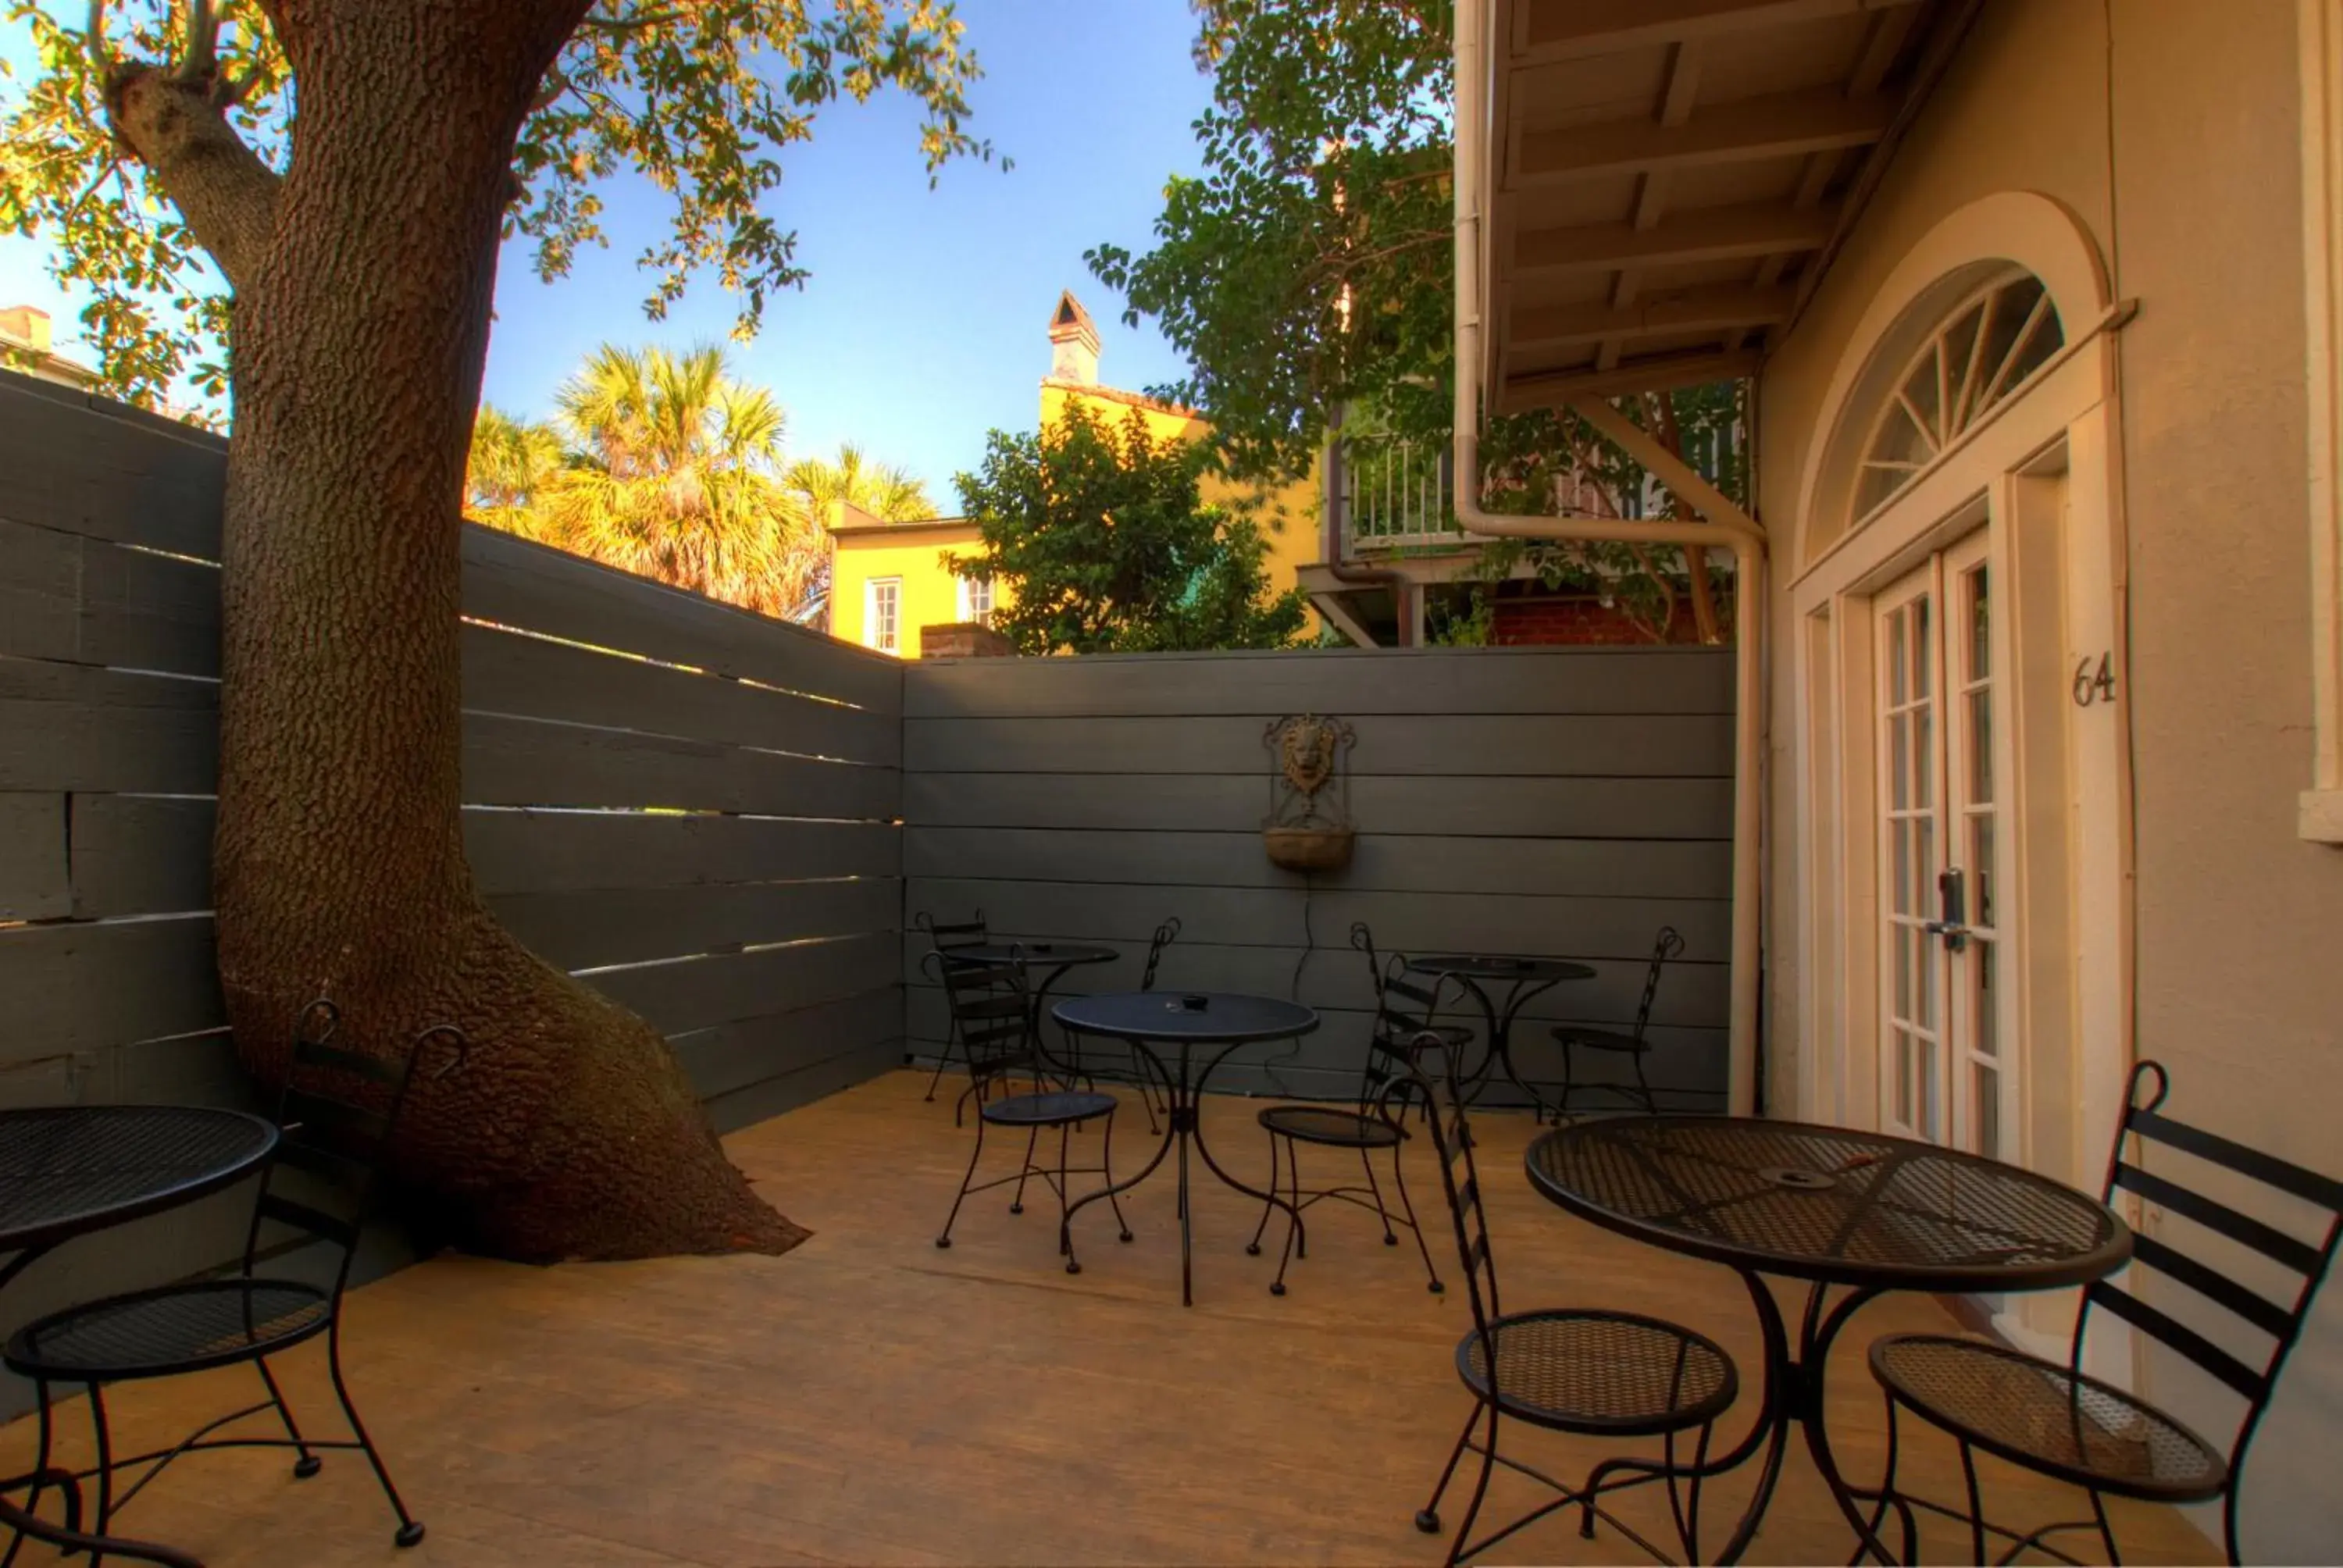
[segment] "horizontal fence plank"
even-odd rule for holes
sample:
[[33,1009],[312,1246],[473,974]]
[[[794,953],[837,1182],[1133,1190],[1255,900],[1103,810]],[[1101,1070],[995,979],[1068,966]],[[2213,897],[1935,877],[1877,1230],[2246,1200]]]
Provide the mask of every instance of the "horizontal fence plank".
[[20,1060],[218,1028],[226,1021],[215,969],[212,921],[206,915],[176,919],[57,924],[0,930],[0,995],[9,999],[8,1030],[0,1038],[0,1060]]
[[[1630,887],[1642,896],[1720,898],[1730,896],[1730,845],[1723,842],[1549,839],[1530,840],[1365,832],[1359,834],[1350,865],[1321,880],[1355,890],[1602,895]],[[912,827],[905,830],[906,864],[915,876],[1182,886],[1300,887],[1303,878],[1270,863],[1258,831],[1227,833]]]
[[[1158,988],[1166,990],[1215,989],[1293,998],[1311,1007],[1361,1011],[1374,1006],[1363,956],[1344,946],[1344,933],[1319,930],[1316,947],[1230,946],[1182,938],[1164,952]],[[1616,1028],[1633,1023],[1647,970],[1646,959],[1589,959],[1594,979],[1560,983],[1531,999],[1521,1009],[1523,1028],[1566,1021]],[[1654,1022],[1704,1028],[1721,1022],[1729,999],[1728,965],[1677,961],[1667,968],[1653,1008]],[[1146,943],[1127,942],[1120,962],[1071,969],[1051,986],[1051,997],[1134,989],[1142,975]],[[904,934],[904,976],[914,987],[933,983],[920,966],[930,944],[923,934],[910,930]],[[1065,933],[1001,933],[1003,940],[1064,942],[1083,940]],[[1047,976],[1046,966],[1035,962],[1036,981]],[[972,911],[958,910],[947,913],[959,919]]]
[[888,715],[900,712],[903,668],[899,661],[816,633],[610,568],[469,523],[464,530],[463,609],[481,619],[827,698]]
[[0,790],[144,790],[201,793],[215,788],[217,749],[216,689],[213,683],[33,660],[0,658]]
[[670,1041],[702,1100],[709,1100],[848,1052],[900,1040],[904,1031],[903,996],[900,987],[888,986],[809,1007],[687,1032]]
[[486,714],[471,714],[466,722],[463,788],[466,799],[480,804],[693,809],[820,818],[889,819],[900,812],[900,776],[894,769],[805,759],[709,742]]
[[475,626],[464,628],[462,668],[465,706],[472,709],[747,746],[893,767],[900,760],[900,725],[895,715],[826,702],[735,679]]
[[465,840],[474,873],[484,891],[492,893],[698,886],[848,877],[898,878],[903,866],[901,829],[890,822],[808,821],[766,817],[474,808],[464,813]]
[[1575,648],[1524,649],[1313,650],[1251,656],[1222,653],[1047,659],[922,660],[907,666],[903,711],[912,719],[981,717],[1249,715],[1313,711],[1355,717],[1367,714],[1732,713],[1734,707],[1734,658],[1730,649]]
[[[1730,837],[1733,786],[1730,779],[1487,779],[1473,780],[1472,811],[1456,810],[1455,780],[1434,778],[1357,778],[1350,785],[1352,819],[1370,834],[1399,826],[1442,834],[1496,838],[1714,839]],[[903,816],[920,827],[1007,827],[1151,830],[1233,830],[1256,827],[1270,806],[1265,762],[1262,770],[1243,776],[1178,775],[1055,775],[1044,779],[1009,774],[906,772],[903,783]]]
[[[761,817],[658,814],[631,811],[471,808],[464,813],[465,839],[477,880],[485,893],[699,886],[854,877],[897,878],[901,869],[900,829],[890,823],[809,821]],[[202,910],[209,905],[209,853],[216,804],[209,798],[96,794],[73,797],[70,912],[82,919]]]
[[84,919],[203,910],[211,906],[210,847],[216,811],[212,799],[95,793],[74,796],[72,831],[73,915]]
[[715,1098],[706,1104],[707,1114],[719,1134],[728,1133],[769,1119],[870,1080],[899,1066],[904,1053],[900,1040],[889,1040],[850,1048],[831,1058],[801,1065],[776,1076]]
[[[1706,716],[1535,716],[1419,715],[1360,718],[1346,765],[1351,776],[1725,777],[1732,771],[1732,721]],[[1261,718],[1242,717],[910,719],[904,726],[905,767],[921,773],[1266,774],[1270,764]]]
[[1689,961],[1722,961],[1729,946],[1730,906],[1728,900],[1363,892],[1322,887],[1306,898],[1301,891],[1206,887],[1179,890],[1175,900],[1162,889],[1088,884],[911,878],[906,883],[906,910],[982,910],[993,928],[1005,933],[1063,930],[1093,940],[1143,942],[1168,912],[1181,916],[1183,940],[1234,946],[1303,946],[1305,918],[1323,946],[1339,943],[1353,922],[1365,920],[1386,949],[1416,952],[1450,950],[1634,960],[1648,956],[1656,928],[1671,923],[1685,937]]
[[900,930],[900,884],[890,879],[646,889],[516,892],[490,896],[488,905],[504,926],[541,958],[568,970],[723,951],[747,945]]
[[218,559],[226,446],[222,438],[85,396],[64,398],[28,387],[29,378],[0,371],[0,473],[8,477],[0,489],[0,518],[90,537],[127,542],[211,560]]
[[580,978],[670,1035],[789,1010],[900,983],[900,938],[895,933],[874,933],[757,950],[607,970]]
[[65,796],[57,792],[0,792],[0,920],[43,920],[62,918],[71,911],[72,893],[68,864]]

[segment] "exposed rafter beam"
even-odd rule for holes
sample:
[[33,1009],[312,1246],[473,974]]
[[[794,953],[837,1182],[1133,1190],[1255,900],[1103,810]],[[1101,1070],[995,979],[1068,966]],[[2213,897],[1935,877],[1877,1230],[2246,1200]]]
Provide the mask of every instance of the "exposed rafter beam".
[[1655,123],[1642,118],[1523,132],[1513,184],[1527,186],[1612,176],[1629,171],[1671,169],[1785,156],[1875,143],[1895,117],[1894,98],[1876,93],[1850,98],[1835,86],[1773,95],[1717,106],[1704,106],[1683,123]]
[[1521,62],[1587,56],[1754,28],[1771,27],[1916,5],[1919,0],[1523,0],[1524,19],[1519,42]]
[[1513,270],[1515,276],[1591,270],[1612,270],[1632,265],[1652,266],[1758,256],[1818,248],[1827,242],[1833,228],[1834,210],[1822,205],[1805,210],[1776,203],[1704,209],[1665,219],[1647,230],[1625,223],[1525,230],[1516,236]]
[[1655,391],[1745,377],[1756,373],[1761,357],[1754,349],[1733,353],[1708,351],[1627,361],[1610,371],[1573,370],[1509,377],[1500,390],[1497,412],[1511,413],[1559,405],[1578,397],[1598,397],[1649,390]]
[[1516,309],[1511,320],[1510,347],[1516,349],[1563,347],[1648,336],[1768,327],[1787,320],[1795,292],[1786,286],[1761,289],[1740,286],[1721,286],[1654,296],[1623,308],[1594,303],[1543,308]]

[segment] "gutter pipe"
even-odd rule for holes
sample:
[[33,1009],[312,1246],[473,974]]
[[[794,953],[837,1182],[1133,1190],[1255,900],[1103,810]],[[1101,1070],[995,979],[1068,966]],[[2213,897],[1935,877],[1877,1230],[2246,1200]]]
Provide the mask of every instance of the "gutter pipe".
[[1758,1101],[1758,1012],[1761,951],[1761,861],[1765,534],[1757,523],[1679,462],[1661,473],[1650,439],[1600,397],[1574,398],[1572,408],[1647,464],[1682,499],[1708,517],[1706,522],[1501,515],[1481,509],[1478,424],[1483,324],[1481,295],[1482,171],[1486,155],[1488,0],[1456,0],[1454,10],[1454,411],[1455,514],[1466,532],[1497,538],[1731,548],[1735,561],[1735,689],[1728,1109],[1734,1115],[1754,1114]]

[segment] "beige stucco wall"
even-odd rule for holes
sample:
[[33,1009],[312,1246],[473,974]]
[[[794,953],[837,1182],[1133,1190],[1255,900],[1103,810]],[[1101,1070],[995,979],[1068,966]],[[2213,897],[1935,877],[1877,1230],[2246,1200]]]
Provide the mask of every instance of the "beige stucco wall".
[[[1770,360],[1761,383],[1758,503],[1785,568],[1794,560],[1798,492],[1823,398],[1868,302],[1896,262],[1946,213],[2000,189],[2041,192],[2068,207],[2089,231],[2138,317],[2120,334],[2120,454],[2131,623],[2128,714],[2136,794],[2137,1045],[2174,1070],[2177,1113],[2293,1160],[2343,1176],[2343,851],[2297,839],[2295,793],[2308,784],[2312,746],[2296,7],[2291,0],[1997,0],[1916,127],[1810,310]],[[2249,1561],[2332,1561],[2343,1549],[2343,1489],[2334,1486],[2334,1452],[2343,1439],[2343,1288],[2318,1311],[2247,1471],[2244,1548]],[[1790,788],[1792,622],[1786,593],[1775,595],[1767,1049],[1775,1106],[1786,1108],[1797,1063],[1798,843]],[[2146,1387],[2226,1438],[2231,1404],[2152,1357]],[[2084,910],[2083,920],[2117,920],[2119,910]]]

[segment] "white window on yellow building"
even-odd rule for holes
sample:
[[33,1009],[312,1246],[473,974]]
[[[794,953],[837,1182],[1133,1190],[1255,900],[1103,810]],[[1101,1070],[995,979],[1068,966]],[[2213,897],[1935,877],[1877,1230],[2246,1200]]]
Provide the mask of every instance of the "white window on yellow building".
[[957,579],[958,618],[961,621],[988,625],[994,608],[993,585],[989,578],[960,578]]
[[900,578],[870,578],[866,584],[864,627],[866,645],[877,650],[891,654],[900,652],[900,624],[902,584]]

